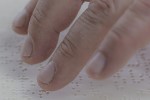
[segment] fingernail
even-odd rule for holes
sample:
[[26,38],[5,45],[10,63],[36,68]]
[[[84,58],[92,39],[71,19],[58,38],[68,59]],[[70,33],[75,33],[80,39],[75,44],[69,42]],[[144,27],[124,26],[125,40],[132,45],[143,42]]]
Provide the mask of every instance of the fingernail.
[[42,70],[38,76],[38,80],[43,83],[46,84],[50,84],[50,83],[53,79],[54,75],[56,72],[56,67],[57,69],[56,63],[54,63],[53,61],[49,63],[44,70]]
[[15,27],[21,27],[25,26],[26,22],[26,20],[27,14],[25,10],[24,10],[18,14],[15,19],[14,22]]
[[26,59],[26,58],[30,58],[33,52],[33,47],[32,38],[29,36],[28,36],[26,41],[24,45],[24,47],[22,53],[22,57]]
[[89,61],[89,68],[90,72],[93,72],[91,73],[95,76],[98,76],[101,72],[104,67],[105,67],[106,62],[106,58],[103,54],[98,52],[99,53],[96,53],[94,57]]

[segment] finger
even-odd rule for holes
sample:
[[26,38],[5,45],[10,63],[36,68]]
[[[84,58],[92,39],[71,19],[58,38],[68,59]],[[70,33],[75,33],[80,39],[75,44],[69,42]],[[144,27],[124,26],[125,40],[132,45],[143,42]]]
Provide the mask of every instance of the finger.
[[35,9],[31,18],[29,28],[28,30],[29,34],[25,43],[22,55],[23,60],[27,63],[31,64],[35,64],[43,61],[47,59],[50,55],[56,46],[58,40],[59,34],[61,31],[68,27],[73,20],[76,16],[83,2],[80,0],[57,0],[39,0],[39,1]]
[[[63,87],[73,80],[78,74],[81,70],[89,58],[93,53],[96,49],[99,43],[102,41],[106,34],[115,22],[119,17],[124,12],[128,5],[128,3],[124,2],[125,5],[121,6],[119,5],[120,1],[120,0],[116,1],[118,2],[112,2],[115,0],[93,0],[90,4],[88,9],[84,12],[73,26],[68,34],[58,48],[51,59],[51,62],[47,65],[45,70],[44,70],[39,74],[38,79],[37,79],[40,86],[45,90],[51,90],[51,91],[59,89]],[[120,10],[116,10],[115,7],[117,6],[121,7]]]
[[120,69],[127,63],[130,58],[135,52],[138,49],[144,46],[150,42],[150,33],[149,35],[150,29],[150,11],[147,9],[150,9],[150,1],[146,0],[137,0],[126,12],[120,19],[112,29],[109,34],[104,41],[100,47],[98,52],[97,53],[91,60],[88,65],[89,68],[88,68],[87,72],[91,78],[98,79],[104,79],[110,76],[116,72]]
[[23,10],[23,11],[20,12],[17,16],[13,22],[12,29],[13,27],[13,30],[19,34],[26,35],[27,34],[28,26],[31,16],[36,5],[38,0],[30,0],[30,1]]

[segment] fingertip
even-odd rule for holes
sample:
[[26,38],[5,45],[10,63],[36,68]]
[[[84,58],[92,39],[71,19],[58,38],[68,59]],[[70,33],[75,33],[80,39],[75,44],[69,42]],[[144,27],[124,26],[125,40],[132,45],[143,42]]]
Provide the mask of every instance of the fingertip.
[[12,24],[12,29],[17,33],[20,35],[26,35],[28,32],[27,33],[28,29],[28,25],[33,11],[38,1],[39,0],[30,0],[30,1],[26,6],[15,18]]
[[51,84],[46,84],[41,81],[39,77],[37,77],[37,82],[40,88],[44,90],[45,91],[55,91],[59,89],[61,88],[58,88],[54,85],[56,84],[50,83]]
[[27,12],[25,11],[27,10],[24,10],[22,11],[17,15],[12,24],[12,29],[17,33],[21,35],[23,35],[27,34],[27,27],[28,25],[27,21],[29,20],[28,17],[29,16]]
[[[37,77],[37,80],[38,84],[43,90],[48,91],[55,91],[61,88],[61,87],[58,86],[59,84],[57,84],[56,77],[55,76],[57,72],[57,67],[58,67],[56,63],[52,61],[50,62],[46,65],[44,69],[41,70]],[[58,82],[60,83],[60,81]]]
[[[52,36],[54,37],[50,36],[54,39],[50,39],[52,38],[45,39],[45,41],[41,41],[44,39],[39,39],[37,40],[35,39],[36,37],[32,37],[30,34],[29,34],[22,49],[21,57],[24,62],[32,65],[35,64],[36,64],[40,63],[44,61],[51,55],[54,50],[56,46],[58,41],[58,37],[56,36]],[[37,39],[39,37],[37,36]],[[53,38],[57,38],[55,39]]]
[[110,76],[110,75],[103,72],[99,73],[101,74],[96,74],[91,71],[92,70],[87,69],[86,72],[88,76],[88,78],[95,80],[104,80],[109,78]]
[[48,86],[48,84],[46,84],[41,81],[41,78],[38,74],[37,81],[37,82],[40,88],[41,88],[45,91],[51,91],[51,90]]
[[12,26],[13,31],[20,35],[27,35],[27,33],[26,29],[22,28],[17,28],[19,27]]
[[89,77],[93,79],[100,80],[101,79],[101,75],[100,75],[103,71],[103,70],[106,66],[106,64],[107,60],[105,55],[99,51],[90,59],[90,60],[87,65],[87,69],[86,72],[89,76]]
[[12,26],[12,30],[18,34],[21,35],[27,35],[27,28],[25,27],[20,27],[16,26],[15,22],[13,22]]
[[30,57],[26,57],[22,55],[21,56],[22,60],[26,63],[32,65],[40,63],[44,61],[48,58],[50,54],[46,55],[39,55]]

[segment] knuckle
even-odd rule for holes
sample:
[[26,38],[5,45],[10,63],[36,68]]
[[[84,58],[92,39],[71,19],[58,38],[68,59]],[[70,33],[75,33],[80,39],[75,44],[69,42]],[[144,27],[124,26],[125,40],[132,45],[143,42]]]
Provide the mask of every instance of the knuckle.
[[129,29],[125,26],[119,26],[112,29],[111,39],[112,37],[113,41],[116,41],[114,42],[121,46],[129,48],[137,48],[137,44],[136,40],[137,40],[134,33],[133,35],[130,31],[129,33]]
[[123,40],[123,39],[125,36],[125,34],[122,34],[126,31],[128,31],[124,28],[126,27],[122,27],[118,26],[116,27],[111,30],[113,35],[114,35],[117,40]]
[[111,7],[111,2],[109,2],[113,0],[92,0],[94,1],[90,3],[93,4],[97,9],[102,10],[100,9],[104,10],[112,8]]
[[46,17],[45,11],[41,10],[43,9],[36,8],[33,13],[31,18],[32,20],[30,24],[33,24],[41,26],[44,18]]
[[[95,0],[91,1],[91,2],[88,8],[85,12],[83,17],[82,18],[82,19],[85,23],[95,25],[100,24],[104,24],[105,22],[108,18],[109,17],[112,15],[112,11],[113,7],[112,7],[115,3],[115,0]],[[113,1],[114,3],[112,3]]]
[[68,58],[71,58],[75,56],[76,55],[77,47],[75,43],[75,41],[74,43],[71,37],[71,35],[70,37],[69,35],[65,37],[64,41],[60,44],[59,49],[60,54]]
[[129,9],[133,15],[135,15],[136,18],[139,18],[144,20],[148,17],[150,16],[150,10],[147,9],[150,9],[150,1],[148,0],[137,0],[132,7],[129,8]]
[[150,1],[148,0],[139,0],[139,4],[140,3],[144,6],[150,9]]

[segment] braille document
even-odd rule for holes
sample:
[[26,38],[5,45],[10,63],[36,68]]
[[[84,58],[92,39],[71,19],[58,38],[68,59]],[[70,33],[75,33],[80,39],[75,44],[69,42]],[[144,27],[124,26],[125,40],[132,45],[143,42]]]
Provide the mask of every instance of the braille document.
[[[125,66],[118,72],[108,79],[99,81],[96,81],[88,78],[86,74],[84,68],[81,72],[70,84],[63,88],[57,91],[53,91],[47,92],[43,91],[38,85],[36,81],[36,77],[39,72],[43,67],[43,65],[48,61],[38,64],[32,66],[25,63],[20,59],[21,48],[23,45],[26,36],[21,36],[14,33],[11,28],[11,24],[14,17],[20,10],[24,7],[28,0],[0,0],[0,14],[1,12],[0,19],[0,100],[150,100],[150,45],[140,49],[135,54]],[[60,41],[62,40],[66,31],[62,32],[60,37]],[[82,9],[84,9],[88,5],[84,5]]]

